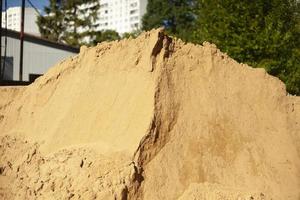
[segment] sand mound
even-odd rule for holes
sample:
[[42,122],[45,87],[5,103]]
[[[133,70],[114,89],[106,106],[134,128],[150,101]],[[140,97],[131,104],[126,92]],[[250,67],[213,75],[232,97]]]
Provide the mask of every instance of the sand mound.
[[262,69],[254,69],[230,59],[213,45],[206,43],[202,46],[187,44],[167,36],[160,29],[142,34],[139,38],[100,44],[92,48],[82,47],[79,55],[60,63],[31,85],[23,88],[5,88],[0,90],[0,95],[8,98],[0,101],[0,132],[1,136],[0,151],[0,197],[10,199],[146,199],[300,199],[300,99],[286,94],[285,86],[281,81],[269,75]]

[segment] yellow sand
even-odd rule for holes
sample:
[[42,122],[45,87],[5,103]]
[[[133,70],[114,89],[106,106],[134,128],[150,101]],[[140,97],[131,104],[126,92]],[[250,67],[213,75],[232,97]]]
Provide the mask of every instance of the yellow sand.
[[148,200],[165,199],[287,199],[296,200],[300,199],[300,98],[287,94],[283,82],[269,75],[262,69],[255,69],[238,63],[219,51],[214,45],[205,42],[203,46],[183,43],[179,40],[166,36],[161,29],[141,34],[138,38],[99,44],[92,48],[82,47],[79,55],[66,60],[50,69],[47,73],[30,86],[26,87],[0,89],[0,199],[144,199]]

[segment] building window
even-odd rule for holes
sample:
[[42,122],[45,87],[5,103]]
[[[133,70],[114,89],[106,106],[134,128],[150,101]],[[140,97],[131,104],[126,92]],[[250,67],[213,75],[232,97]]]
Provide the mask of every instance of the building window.
[[132,4],[131,2],[130,7],[136,7],[137,6],[137,2],[133,3]]
[[105,4],[100,5],[100,7],[104,8],[108,7],[108,3],[103,3]]
[[139,19],[139,17],[137,16],[133,17],[132,18],[131,16],[130,21],[135,21]]
[[134,14],[137,13],[137,10],[132,10],[131,9],[130,14]]

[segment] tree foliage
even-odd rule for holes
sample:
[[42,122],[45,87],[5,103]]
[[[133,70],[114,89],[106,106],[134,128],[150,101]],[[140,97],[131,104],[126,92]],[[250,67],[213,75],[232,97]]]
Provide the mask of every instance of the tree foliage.
[[63,0],[59,1],[55,0],[50,0],[50,5],[44,8],[45,14],[44,16],[39,16],[37,22],[42,37],[52,40],[69,44],[69,45],[78,46],[85,43],[87,41],[95,39],[95,31],[96,26],[94,22],[97,20],[99,7],[99,0]]
[[64,16],[62,12],[61,11],[60,6],[57,2],[56,0],[50,0],[50,2],[49,6],[44,8],[45,16],[38,16],[37,20],[37,24],[42,37],[46,38],[50,40],[57,41],[61,42],[63,34],[64,27],[63,22]]
[[253,1],[245,0],[200,0],[197,16],[197,29],[193,34],[193,40],[199,43],[206,41],[215,43],[221,50],[226,52],[232,57],[241,62],[247,63],[255,67],[264,67],[269,73],[278,77],[285,82],[289,92],[295,94],[300,94],[300,42],[299,19],[299,5],[296,0],[257,0]]
[[96,35],[95,41],[94,39],[93,44],[96,45],[98,43],[100,43],[104,41],[110,41],[119,40],[121,38],[119,34],[116,31],[112,30],[103,30],[105,31],[98,32],[94,35]]
[[131,32],[127,32],[122,35],[122,38],[136,38],[143,32],[139,29],[138,29],[136,30],[135,30]]
[[196,7],[197,1],[195,0],[149,0],[147,6],[147,11],[143,18],[142,23],[143,25],[142,30],[149,30],[163,26],[164,26],[169,33],[186,40],[190,40],[189,39],[191,35],[190,32],[194,27],[196,19],[194,12]]

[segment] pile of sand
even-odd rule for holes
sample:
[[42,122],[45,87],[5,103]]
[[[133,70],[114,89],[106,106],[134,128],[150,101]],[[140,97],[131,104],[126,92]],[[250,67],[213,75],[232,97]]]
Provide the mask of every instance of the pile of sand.
[[206,43],[202,46],[184,43],[179,40],[166,36],[161,29],[141,34],[137,39],[129,39],[101,44],[92,48],[82,47],[79,55],[61,62],[30,86],[22,88],[5,88],[0,90],[0,199],[143,199],[151,200],[160,199],[300,199],[300,98],[287,95],[283,82],[269,75],[262,69],[255,69],[238,63],[219,51],[214,45]]

